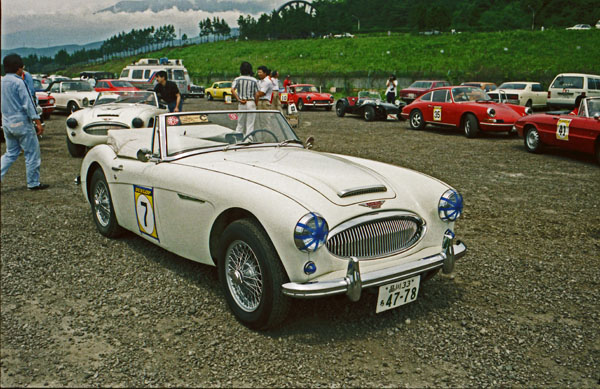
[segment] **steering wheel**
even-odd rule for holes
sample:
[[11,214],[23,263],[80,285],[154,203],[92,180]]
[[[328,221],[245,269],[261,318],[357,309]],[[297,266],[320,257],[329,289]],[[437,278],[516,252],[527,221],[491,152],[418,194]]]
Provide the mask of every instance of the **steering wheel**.
[[278,140],[278,139],[276,135],[270,131],[265,129],[258,129],[251,132],[242,139],[242,142],[246,141],[249,138],[254,135],[258,133],[264,132],[267,133],[273,137],[276,143]]

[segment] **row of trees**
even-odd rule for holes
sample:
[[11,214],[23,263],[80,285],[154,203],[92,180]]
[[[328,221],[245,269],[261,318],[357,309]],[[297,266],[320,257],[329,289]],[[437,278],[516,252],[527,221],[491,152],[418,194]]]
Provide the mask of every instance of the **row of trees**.
[[207,42],[209,36],[217,36],[221,38],[227,37],[231,34],[231,29],[225,20],[217,17],[214,17],[211,21],[210,17],[200,21],[199,24],[200,31],[199,36],[202,38],[206,37]]
[[492,31],[549,27],[563,27],[581,23],[595,24],[598,17],[590,12],[597,8],[596,0],[572,0],[566,8],[562,0],[400,0],[393,1],[384,0],[314,0],[311,4],[316,10],[315,14],[306,13],[303,4],[297,8],[287,8],[279,13],[274,11],[269,14],[263,14],[257,19],[250,16],[240,17],[238,21],[241,37],[251,39],[274,39],[299,38],[345,32],[381,32],[385,31],[416,32],[430,30],[448,31],[454,29],[461,31]]

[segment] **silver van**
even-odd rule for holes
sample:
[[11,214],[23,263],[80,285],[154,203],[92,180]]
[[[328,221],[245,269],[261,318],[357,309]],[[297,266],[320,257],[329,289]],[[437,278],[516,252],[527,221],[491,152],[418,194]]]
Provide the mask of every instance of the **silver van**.
[[163,70],[167,72],[167,79],[171,81],[175,82],[182,96],[185,97],[191,94],[191,89],[192,83],[187,70],[183,65],[183,60],[179,59],[171,59],[163,58],[159,59],[149,58],[144,58],[124,68],[121,73],[119,79],[128,81],[137,88],[144,90],[152,90],[156,84],[155,76],[157,72]]
[[600,97],[600,75],[595,75],[576,73],[561,73],[555,77],[548,90],[548,95],[547,104],[549,108],[573,108],[577,97],[582,94],[588,97]]

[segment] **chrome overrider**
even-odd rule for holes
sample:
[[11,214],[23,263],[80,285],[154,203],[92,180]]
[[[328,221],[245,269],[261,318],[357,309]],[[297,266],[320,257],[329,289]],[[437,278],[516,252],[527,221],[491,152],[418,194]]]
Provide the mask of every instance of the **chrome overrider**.
[[442,251],[438,254],[392,267],[360,275],[360,261],[353,256],[349,259],[346,277],[332,280],[303,283],[288,282],[282,285],[282,291],[285,295],[297,298],[314,298],[342,294],[346,294],[351,301],[359,301],[363,289],[379,286],[415,276],[441,267],[444,273],[449,273],[453,271],[455,260],[465,256],[467,248],[465,244],[459,240],[454,241],[455,236],[452,231],[447,230],[444,236],[442,244]]

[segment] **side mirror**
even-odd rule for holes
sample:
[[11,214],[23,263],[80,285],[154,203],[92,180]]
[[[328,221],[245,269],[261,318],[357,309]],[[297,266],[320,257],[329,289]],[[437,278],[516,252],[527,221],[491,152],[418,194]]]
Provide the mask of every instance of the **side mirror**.
[[139,149],[136,155],[137,159],[142,162],[148,162],[150,159],[152,153],[151,152],[149,149]]
[[168,108],[167,107],[165,104],[159,103],[159,108],[164,109]]
[[310,136],[306,139],[305,143],[305,147],[308,149],[312,149],[314,145],[314,142],[315,140],[313,136]]
[[593,119],[600,120],[600,113],[596,112],[598,113],[595,113],[593,117],[595,118]]

